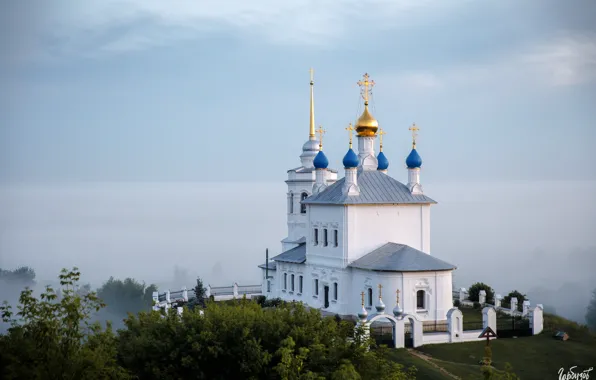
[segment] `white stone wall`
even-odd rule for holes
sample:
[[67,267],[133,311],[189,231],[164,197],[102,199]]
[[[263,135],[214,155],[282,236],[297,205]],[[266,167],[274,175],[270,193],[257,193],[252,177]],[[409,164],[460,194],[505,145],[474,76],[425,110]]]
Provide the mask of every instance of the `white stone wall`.
[[[354,206],[332,205],[309,205],[307,210],[308,216],[307,247],[307,261],[316,264],[343,267],[389,242],[404,244],[430,254],[430,205],[362,205]],[[319,240],[322,241],[322,229],[327,228],[332,236],[332,230],[338,228],[339,247],[330,246],[314,245],[314,228],[319,228]],[[330,235],[330,243],[334,239]]]
[[[301,193],[307,193],[309,197],[312,194],[313,186],[316,180],[316,174],[314,170],[307,173],[298,173],[294,171],[290,171],[286,182],[288,186],[287,199],[287,215],[288,235],[286,239],[294,241],[299,239],[304,236],[307,236],[308,228],[308,219],[307,214],[301,214]],[[337,179],[337,174],[327,170],[327,184],[333,184]],[[293,248],[297,245],[282,242],[282,252]]]
[[[309,228],[306,237],[306,251],[307,263],[315,265],[343,268],[347,265],[344,255],[346,233],[345,224],[345,213],[346,207],[333,205],[309,205],[307,210]],[[328,245],[324,247],[324,229],[328,229]],[[334,230],[338,229],[338,246],[335,248],[334,235]],[[315,246],[315,228],[319,230],[318,235],[319,244]]]
[[[361,292],[365,291],[365,306],[368,307],[368,288],[372,289],[373,298],[372,311],[378,302],[379,292],[378,285],[382,284],[382,297],[389,313],[396,304],[396,291],[400,289],[400,304],[405,313],[415,315],[423,321],[432,320],[445,320],[448,311],[453,307],[452,298],[452,271],[395,273],[387,272],[375,272],[352,268],[352,286],[350,294],[351,302],[349,314],[357,314],[360,309],[361,301]],[[420,311],[417,307],[417,301],[416,294],[417,290],[423,290],[425,294],[425,308]]]
[[357,259],[388,242],[400,243],[430,254],[430,205],[358,205],[356,206],[348,206],[345,218],[347,222],[346,228],[347,232],[347,261],[351,262]]

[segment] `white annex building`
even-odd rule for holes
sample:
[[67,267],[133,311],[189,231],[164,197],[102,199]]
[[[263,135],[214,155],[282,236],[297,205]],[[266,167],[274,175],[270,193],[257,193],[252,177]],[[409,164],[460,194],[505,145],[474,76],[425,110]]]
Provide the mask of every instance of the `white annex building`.
[[[270,298],[279,298],[289,301],[295,300],[326,312],[347,316],[354,316],[362,312],[362,298],[366,309],[377,306],[381,290],[385,302],[392,307],[396,302],[400,313],[415,315],[422,321],[446,320],[448,311],[453,308],[452,293],[452,272],[456,267],[430,255],[430,207],[437,202],[425,195],[420,182],[421,159],[416,149],[416,125],[410,128],[413,134],[413,147],[406,159],[407,185],[388,175],[389,162],[382,151],[383,132],[367,107],[373,83],[366,73],[359,83],[364,101],[364,111],[353,127],[346,128],[350,131],[349,148],[343,160],[344,176],[338,180],[338,171],[330,169],[320,141],[315,134],[313,82],[311,77],[310,124],[309,140],[302,146],[301,166],[288,171],[287,215],[288,235],[282,242],[282,253],[273,257],[270,262],[259,266],[263,271],[263,294]],[[356,131],[358,149],[356,153],[352,147],[351,131]],[[375,152],[377,134],[380,138],[378,156]],[[394,173],[400,177],[406,175],[405,171]]]

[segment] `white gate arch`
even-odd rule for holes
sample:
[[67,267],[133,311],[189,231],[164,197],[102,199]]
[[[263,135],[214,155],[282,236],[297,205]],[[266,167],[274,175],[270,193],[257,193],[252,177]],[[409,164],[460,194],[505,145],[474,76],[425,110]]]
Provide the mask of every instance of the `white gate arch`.
[[423,322],[416,315],[410,314],[403,314],[396,316],[382,312],[368,315],[366,319],[360,321],[359,326],[363,326],[368,333],[373,322],[383,319],[387,319],[391,322],[393,329],[393,348],[403,348],[406,346],[405,337],[405,325],[406,321],[409,321],[411,326],[412,341],[412,346],[415,347],[421,346],[423,342]]

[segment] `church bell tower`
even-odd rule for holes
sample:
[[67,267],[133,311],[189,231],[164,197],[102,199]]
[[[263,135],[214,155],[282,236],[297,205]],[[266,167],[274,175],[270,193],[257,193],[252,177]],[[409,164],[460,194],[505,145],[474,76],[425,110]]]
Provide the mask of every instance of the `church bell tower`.
[[[314,109],[314,71],[310,68],[310,111],[309,134],[308,140],[303,144],[302,151],[300,156],[301,166],[288,171],[288,179],[285,181],[288,187],[287,200],[287,214],[288,236],[282,240],[282,252],[293,248],[306,241],[308,227],[307,206],[300,202],[313,194],[313,187],[316,182],[316,169],[314,165],[315,158],[319,153],[321,144],[316,137]],[[337,171],[330,169],[326,169],[325,176],[326,185],[330,185],[337,180]]]

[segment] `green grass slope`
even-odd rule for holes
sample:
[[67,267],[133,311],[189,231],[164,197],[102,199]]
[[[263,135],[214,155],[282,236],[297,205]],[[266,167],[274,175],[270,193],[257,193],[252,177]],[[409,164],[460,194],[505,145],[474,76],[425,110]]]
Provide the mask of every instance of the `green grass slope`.
[[[506,362],[511,364],[515,373],[522,379],[557,379],[559,368],[564,368],[566,372],[571,366],[577,366],[577,370],[587,369],[596,365],[596,335],[590,333],[586,327],[554,315],[545,314],[544,332],[536,336],[504,339],[498,339],[491,341],[493,367],[504,371]],[[451,373],[463,379],[471,379],[482,378],[478,363],[482,358],[486,342],[463,343],[428,345],[416,348],[419,351],[430,356],[432,361]],[[563,330],[569,334],[570,339],[566,341],[555,340],[552,336],[556,330]],[[466,314],[474,313],[468,310]],[[399,357],[395,360],[400,362]]]

